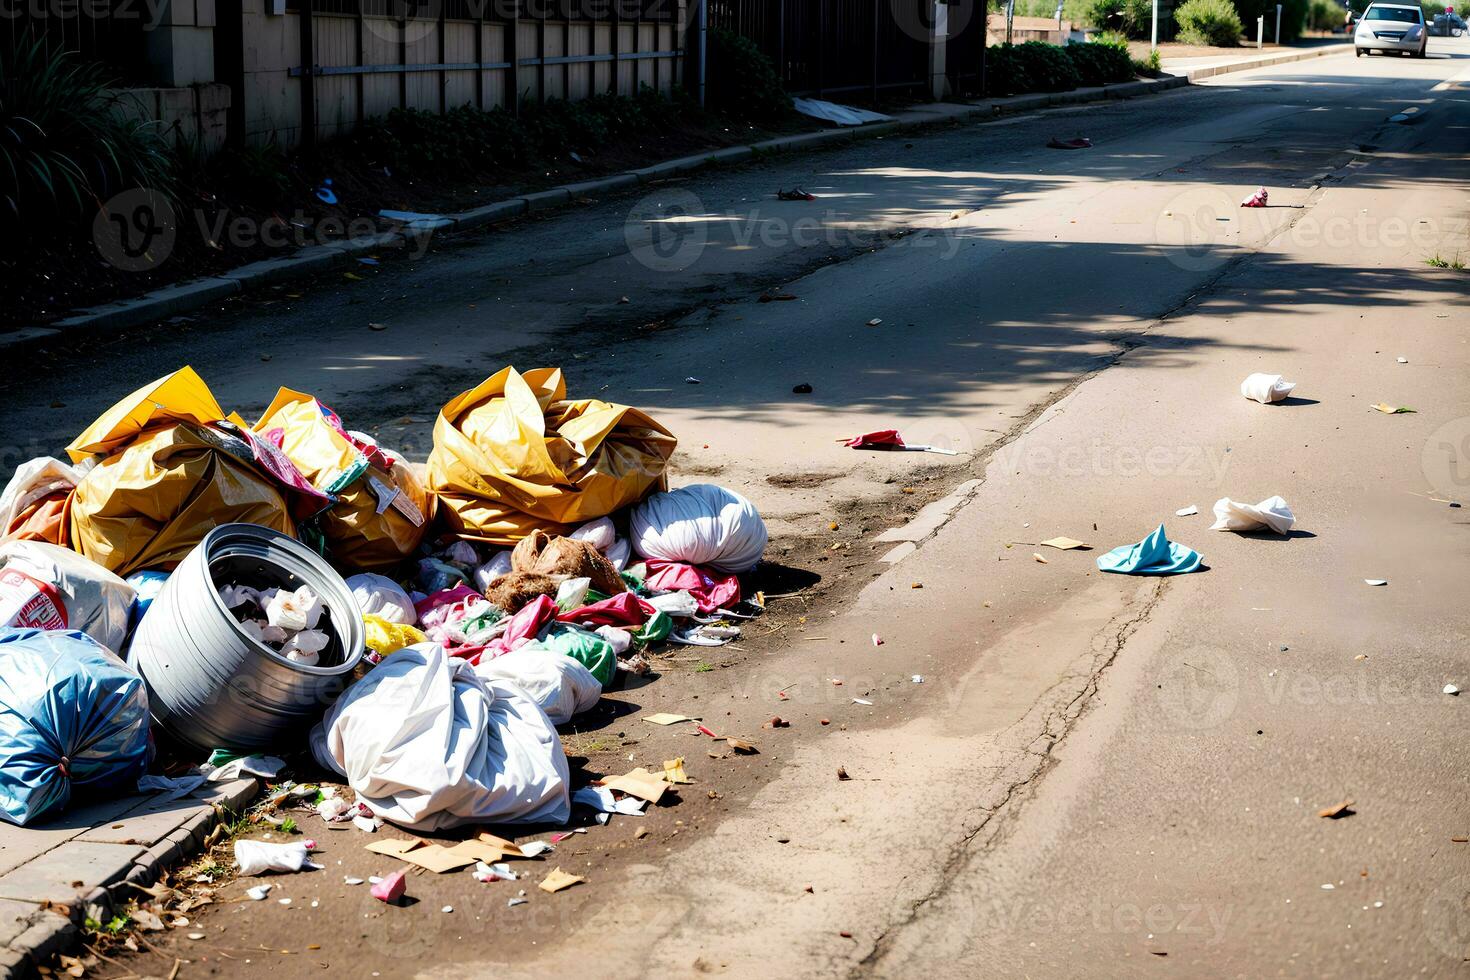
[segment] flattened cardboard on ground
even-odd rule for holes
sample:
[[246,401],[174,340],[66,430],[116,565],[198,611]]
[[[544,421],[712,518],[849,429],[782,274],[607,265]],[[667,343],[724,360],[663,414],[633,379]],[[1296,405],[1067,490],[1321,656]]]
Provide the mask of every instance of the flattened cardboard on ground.
[[1040,546],[1047,546],[1062,550],[1084,549],[1091,547],[1085,542],[1063,536],[1059,536],[1040,542]]
[[447,848],[437,844],[430,845],[396,855],[400,859],[418,865],[436,873],[444,873],[466,867],[475,863],[477,859],[453,848]]
[[552,893],[565,889],[586,881],[583,877],[566,873],[558,867],[550,872],[547,876],[538,886],[541,890]]
[[480,861],[491,863],[500,861],[504,855],[521,856],[519,849],[514,844],[508,845],[515,850],[508,850],[499,843],[488,842],[480,839],[469,839],[458,843],[447,849],[450,854],[471,859],[471,861]]
[[657,725],[665,726],[688,721],[699,721],[697,717],[661,712],[644,717],[643,721]]
[[524,852],[520,845],[514,843],[487,832],[481,831],[475,839],[484,845],[488,845],[498,848],[505,857],[529,857],[533,856]]
[[663,779],[661,775],[655,775],[641,766],[624,775],[603,780],[603,788],[621,792],[656,804],[670,784]]
[[364,845],[370,852],[389,856],[400,857],[412,850],[421,846],[424,842],[417,838],[381,838]]

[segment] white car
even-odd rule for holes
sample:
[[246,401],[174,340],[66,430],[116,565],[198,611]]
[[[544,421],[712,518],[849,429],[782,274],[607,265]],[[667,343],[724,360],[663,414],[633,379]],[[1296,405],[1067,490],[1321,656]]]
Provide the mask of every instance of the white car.
[[1422,11],[1418,4],[1374,2],[1368,7],[1358,22],[1354,38],[1355,54],[1360,57],[1366,52],[1395,52],[1419,58],[1425,57],[1428,37]]

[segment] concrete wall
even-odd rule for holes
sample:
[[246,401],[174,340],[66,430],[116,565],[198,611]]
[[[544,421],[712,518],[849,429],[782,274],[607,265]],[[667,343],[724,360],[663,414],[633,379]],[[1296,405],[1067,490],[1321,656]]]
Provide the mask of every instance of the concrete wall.
[[206,153],[212,154],[224,145],[227,132],[227,119],[231,93],[227,86],[215,82],[175,87],[136,87],[119,90],[118,111],[127,116],[158,121],[169,138],[188,144],[202,146]]

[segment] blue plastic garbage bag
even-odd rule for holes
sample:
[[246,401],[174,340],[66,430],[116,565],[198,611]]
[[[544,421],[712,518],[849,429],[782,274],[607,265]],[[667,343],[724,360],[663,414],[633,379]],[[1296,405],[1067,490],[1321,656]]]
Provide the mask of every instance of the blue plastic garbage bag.
[[1138,543],[1118,547],[1097,558],[1096,563],[1101,571],[1127,574],[1150,575],[1182,574],[1199,570],[1203,557],[1191,548],[1168,540],[1164,525],[1160,524],[1158,528]]
[[80,631],[45,631],[30,629],[0,629],[0,818],[22,826],[58,814],[68,805],[73,793],[91,793],[118,787],[131,793],[148,762],[148,708],[142,678],[104,647]]
[[137,595],[130,613],[129,632],[135,629],[154,599],[161,591],[169,576],[168,572],[153,570],[141,570],[128,575],[124,580],[136,590]]

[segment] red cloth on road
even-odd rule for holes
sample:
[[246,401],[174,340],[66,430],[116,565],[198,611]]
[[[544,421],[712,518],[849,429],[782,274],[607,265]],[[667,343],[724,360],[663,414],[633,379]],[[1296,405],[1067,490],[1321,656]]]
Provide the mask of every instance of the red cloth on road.
[[848,439],[838,440],[844,445],[854,448],[883,447],[889,446],[904,447],[905,443],[897,430],[878,430]]
[[741,600],[741,588],[736,575],[720,575],[693,565],[672,561],[650,558],[645,561],[648,573],[644,583],[651,589],[662,591],[686,591],[696,600],[700,612],[706,614],[718,609],[727,608]]
[[640,626],[656,612],[655,608],[631,592],[625,592],[573,610],[555,617],[561,622],[595,626],[607,625],[616,626]]

